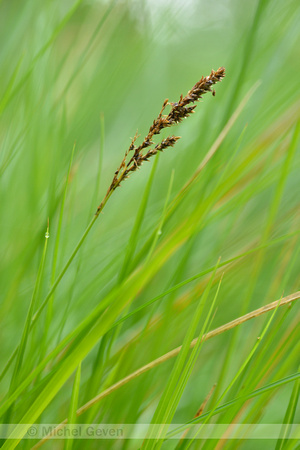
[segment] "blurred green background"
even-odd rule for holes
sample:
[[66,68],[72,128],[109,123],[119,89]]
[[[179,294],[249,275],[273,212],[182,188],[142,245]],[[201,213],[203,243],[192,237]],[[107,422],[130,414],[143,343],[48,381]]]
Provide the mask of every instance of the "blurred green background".
[[[178,236],[178,249],[170,250],[156,273],[143,283],[122,313],[141,305],[178,283],[221,262],[261,245],[262,249],[225,267],[222,281],[212,329],[299,289],[299,144],[296,126],[300,115],[299,79],[300,63],[299,27],[300,7],[298,0],[239,1],[235,0],[115,1],[1,0],[0,5],[0,144],[1,204],[0,325],[1,365],[5,366],[21,337],[42,254],[48,218],[50,226],[50,237],[35,310],[41,305],[56,277],[63,267],[106,192],[114,173],[137,130],[142,141],[165,98],[175,102],[202,77],[221,66],[226,67],[226,78],[216,85],[216,96],[205,95],[190,118],[168,132],[182,137],[175,147],[160,154],[153,178],[143,220],[136,223],[154,162],[146,163],[113,194],[55,292],[51,308],[45,309],[29,338],[20,376],[21,380],[121,282],[141,267],[151,267],[156,261],[149,252],[149,240],[158,229],[154,242],[158,251],[171,236]],[[182,343],[199,299],[209,278],[205,276],[177,290],[124,322],[117,334],[108,333],[82,362],[79,407],[106,387]],[[225,333],[205,344],[174,417],[174,422],[183,423],[192,418],[214,384],[218,383],[212,404],[237,371],[263,326],[265,318],[256,318],[235,332]],[[253,377],[253,389],[295,372],[299,363],[299,309],[296,303],[290,310],[279,311],[269,340],[227,399],[237,396],[249,374]],[[126,385],[99,403],[89,419],[110,423],[141,423],[150,421],[174,363],[172,359]],[[282,423],[293,386],[288,385],[270,395],[251,402],[243,412],[249,422]],[[170,204],[195,171],[240,103],[255,84],[256,88],[216,153],[171,214],[164,217],[166,201]],[[70,378],[43,413],[41,420],[46,423],[60,423],[68,414],[73,378]],[[42,375],[18,399],[11,417],[12,423],[18,422],[52,372],[46,367]],[[220,446],[254,448],[252,441],[221,441]],[[134,442],[119,443],[105,440],[103,448],[138,448]],[[11,367],[0,385],[0,398],[5,399],[10,385]],[[75,442],[74,447],[101,448],[98,441]],[[276,441],[261,441],[261,448],[275,448]],[[68,180],[67,175],[74,142],[76,148]],[[47,448],[63,448],[63,442],[53,441]],[[182,241],[178,231],[185,222],[187,227]],[[67,179],[67,190],[62,217],[60,214]],[[171,440],[164,448],[176,448]],[[100,345],[101,362],[96,357]],[[54,262],[56,241],[58,259]],[[60,217],[61,231],[57,242]]]

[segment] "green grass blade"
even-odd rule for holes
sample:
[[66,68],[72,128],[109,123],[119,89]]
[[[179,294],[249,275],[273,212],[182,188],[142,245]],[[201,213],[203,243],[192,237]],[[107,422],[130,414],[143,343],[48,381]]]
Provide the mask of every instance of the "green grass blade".
[[[79,393],[80,388],[81,368],[81,364],[79,364],[75,375],[73,387],[71,400],[68,419],[68,423],[71,424],[76,424],[76,412],[78,407]],[[71,450],[73,446],[73,440],[74,439],[70,438],[66,440],[65,450]]]
[[[71,156],[68,169],[62,198],[60,211],[58,224],[56,234],[55,245],[54,249],[52,266],[51,279],[51,284],[53,285],[55,281],[56,276],[56,272],[57,262],[60,245],[60,240],[63,218],[65,203],[70,176],[73,160],[75,149],[75,143],[72,149]],[[48,334],[49,329],[51,324],[53,312],[53,306],[54,296],[52,295],[49,300],[47,307],[46,318],[45,326],[43,336],[43,341],[41,345],[42,350],[40,354],[45,355],[45,350]]]
[[282,438],[277,441],[276,445],[275,450],[283,450],[286,446],[286,440],[289,436],[291,427],[294,422],[298,400],[299,400],[300,390],[300,383],[299,379],[294,382],[293,389],[290,398],[286,412],[283,422],[283,425],[281,430],[281,434]]
[[155,233],[154,238],[152,243],[148,254],[146,258],[146,263],[150,260],[153,253],[156,247],[157,242],[162,232],[162,228],[165,221],[166,216],[166,212],[169,201],[171,195],[175,172],[176,171],[172,170],[166,198],[165,201],[164,206],[158,226],[158,227]]
[[93,211],[99,195],[100,187],[100,183],[102,175],[103,160],[103,156],[105,147],[105,121],[104,114],[103,111],[100,115],[100,143],[99,150],[98,163],[96,179],[95,187],[93,196],[92,197],[91,205],[90,210],[90,215],[92,215]]
[[145,215],[150,193],[158,163],[159,157],[159,152],[154,161],[148,182],[147,183],[141,202],[131,234],[129,240],[124,259],[123,264],[119,276],[119,282],[122,282],[127,274],[130,272],[130,267],[136,248],[140,231]]
[[7,87],[2,98],[0,102],[0,115],[5,108],[11,94],[15,81],[20,70],[21,65],[23,60],[24,55],[23,55],[20,57],[15,69],[14,70]]
[[3,110],[12,99],[19,91],[23,87],[25,83],[28,79],[35,65],[40,58],[44,55],[58,35],[62,30],[74,14],[82,2],[84,0],[77,0],[70,9],[65,16],[61,21],[55,28],[51,36],[38,52],[33,59],[30,67],[23,77],[21,79],[14,89],[10,91],[9,95],[5,96],[5,103],[1,104],[0,113],[1,114]]
[[18,384],[22,365],[28,340],[30,330],[30,326],[36,303],[38,291],[40,286],[43,275],[48,243],[49,233],[49,224],[48,224],[45,236],[45,241],[42,255],[39,267],[35,284],[32,296],[28,310],[24,326],[18,350],[16,354],[16,360],[11,380],[10,387],[10,394],[15,389],[17,384]]
[[[172,420],[181,397],[185,387],[187,383],[200,352],[204,344],[204,340],[203,337],[207,331],[210,327],[213,319],[213,313],[216,301],[219,291],[222,279],[221,277],[215,296],[211,304],[200,333],[198,337],[197,342],[193,349],[188,361],[182,373],[181,378],[178,382],[178,388],[174,392],[173,397],[169,403],[162,423],[169,424]],[[160,437],[160,439],[157,443],[155,448],[161,448],[164,439],[167,432],[168,426],[165,426],[165,431]]]
[[177,395],[181,389],[180,378],[186,364],[191,342],[194,336],[201,317],[202,315],[203,309],[207,300],[219,262],[214,269],[214,271],[198,304],[192,321],[185,336],[180,352],[175,363],[171,374],[160,400],[152,419],[151,424],[157,424],[155,423],[165,424],[155,438],[155,440],[149,439],[152,433],[151,426],[148,431],[144,445],[146,450],[154,448],[158,444],[159,439],[163,439],[167,431],[168,425],[167,421],[171,414],[170,407],[175,399],[179,399]]

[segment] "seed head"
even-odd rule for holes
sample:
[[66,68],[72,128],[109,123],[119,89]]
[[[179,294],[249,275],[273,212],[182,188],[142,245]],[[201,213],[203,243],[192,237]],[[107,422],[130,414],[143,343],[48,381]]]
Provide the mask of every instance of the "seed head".
[[[128,178],[129,174],[137,170],[142,165],[144,161],[148,161],[152,156],[156,155],[158,151],[162,151],[169,147],[173,147],[180,137],[172,135],[167,137],[153,147],[148,148],[154,145],[153,138],[155,135],[159,135],[162,130],[179,123],[193,113],[197,105],[194,103],[200,100],[205,93],[210,92],[215,96],[215,90],[210,88],[215,84],[220,81],[225,77],[225,68],[221,67],[216,71],[212,70],[210,75],[201,78],[185,96],[181,95],[178,102],[169,103],[168,98],[164,101],[160,112],[150,127],[148,132],[143,141],[139,146],[134,145],[138,136],[137,132],[132,141],[119,167],[115,173],[113,179],[104,199],[97,210],[96,215],[99,215],[103,205],[111,194],[121,183],[124,179]],[[172,107],[168,115],[164,115],[163,113],[168,105]],[[133,152],[133,155],[126,164],[126,162],[129,152]],[[145,154],[144,151],[145,149],[148,149]]]

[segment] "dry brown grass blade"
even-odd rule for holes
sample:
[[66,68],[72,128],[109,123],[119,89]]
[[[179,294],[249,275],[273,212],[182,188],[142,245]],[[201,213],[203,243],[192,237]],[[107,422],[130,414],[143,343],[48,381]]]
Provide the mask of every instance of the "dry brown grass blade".
[[[178,355],[182,347],[180,346],[143,366],[137,370],[108,388],[92,399],[77,410],[77,416],[81,415],[105,397],[137,377],[170,359]],[[300,298],[300,291],[297,292],[268,304],[236,319],[209,332],[202,337],[203,342],[204,341],[208,340],[225,332],[247,321],[273,310],[278,306],[278,302],[280,301],[279,308],[285,305],[289,305]],[[67,418],[61,423],[55,429],[36,444],[32,449],[37,449],[53,436],[54,436],[56,432],[63,428],[66,423],[67,425]],[[198,337],[191,342],[191,349],[197,344]]]

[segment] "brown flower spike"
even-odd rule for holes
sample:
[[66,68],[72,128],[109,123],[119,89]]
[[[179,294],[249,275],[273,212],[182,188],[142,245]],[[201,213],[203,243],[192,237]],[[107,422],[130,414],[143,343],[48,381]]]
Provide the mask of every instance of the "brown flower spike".
[[[148,161],[150,157],[154,156],[158,151],[162,151],[167,148],[174,146],[180,137],[172,135],[162,140],[160,143],[149,149],[154,143],[152,138],[160,133],[162,129],[170,127],[180,122],[194,112],[196,106],[195,102],[201,99],[203,94],[210,92],[215,96],[215,91],[210,88],[225,77],[225,68],[221,67],[216,71],[212,70],[210,75],[201,78],[187,94],[184,98],[181,94],[179,101],[174,103],[169,103],[167,98],[163,103],[162,108],[158,116],[150,127],[147,135],[139,146],[135,145],[138,135],[136,134],[131,143],[119,167],[115,173],[111,184],[103,200],[97,209],[96,216],[100,214],[106,202],[112,193],[121,183],[124,179],[128,178],[129,174],[135,171],[141,166],[144,161]],[[171,105],[171,109],[168,115],[162,115],[167,105]],[[126,164],[126,162],[129,152],[133,152],[133,155]],[[145,153],[144,149],[148,149]]]

